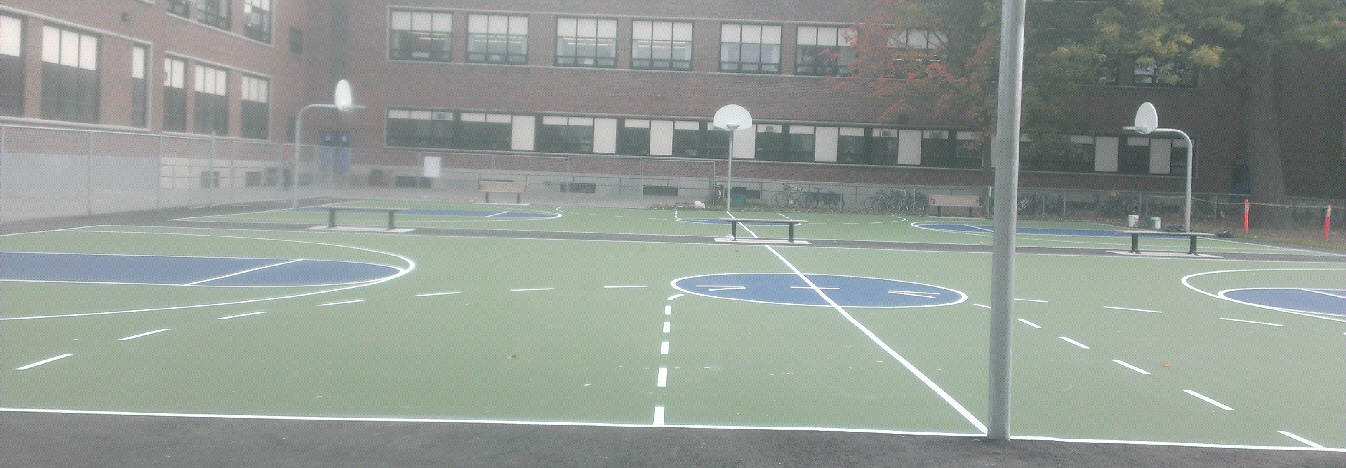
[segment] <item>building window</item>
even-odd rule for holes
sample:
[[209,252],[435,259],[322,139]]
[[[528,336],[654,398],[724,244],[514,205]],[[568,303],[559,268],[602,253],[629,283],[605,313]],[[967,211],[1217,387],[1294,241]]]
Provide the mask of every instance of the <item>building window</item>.
[[148,65],[147,47],[135,44],[132,48],[131,73],[131,104],[130,109],[131,125],[139,127],[147,127],[148,98],[148,85],[147,81]]
[[838,132],[837,151],[837,162],[844,164],[872,164],[868,154],[865,150],[865,130],[862,128],[846,127],[841,127]]
[[24,90],[25,66],[22,54],[22,43],[23,21],[18,18],[4,15],[0,15],[0,115],[22,115],[24,111]]
[[778,161],[785,159],[783,153],[784,137],[782,133],[783,127],[779,125],[757,124],[755,140],[756,142],[756,158],[761,160]]
[[99,110],[99,80],[97,59],[98,37],[50,26],[43,26],[43,50],[42,116],[47,119],[82,122],[94,122],[98,120]]
[[[877,165],[893,165],[904,164],[901,160],[900,132],[895,129],[872,129],[869,144],[868,157],[866,163]],[[915,164],[915,162],[908,162],[905,164]]]
[[432,148],[453,148],[454,133],[454,113],[443,111],[390,109],[388,113],[386,142],[388,146]]
[[684,157],[699,157],[704,156],[701,152],[701,123],[693,121],[675,121],[674,125],[672,141],[672,155]]
[[791,125],[785,137],[785,160],[799,162],[807,162],[815,160],[815,127],[811,126]]
[[390,12],[389,41],[389,58],[397,60],[412,60],[446,62],[452,60],[451,49],[452,13],[444,12],[394,10]]
[[616,34],[617,24],[616,20],[583,18],[559,18],[557,25],[556,66],[604,67],[614,67],[616,63]]
[[639,69],[678,70],[691,70],[692,38],[692,22],[649,21],[632,21],[632,54],[631,67]]
[[512,64],[523,64],[527,63],[528,45],[528,18],[524,16],[474,14],[469,16],[468,49],[467,61],[479,63]]
[[850,41],[854,33],[852,28],[802,26],[798,28],[796,54],[796,74],[803,75],[832,76],[844,74],[856,56],[856,52]]
[[618,146],[617,150],[618,154],[631,155],[649,155],[651,147],[650,130],[651,125],[649,120],[637,119],[625,119],[619,130],[618,139]]
[[720,70],[726,72],[763,73],[776,73],[780,71],[781,40],[781,26],[741,24],[726,24],[721,26],[721,49]]
[[189,16],[190,13],[189,6],[192,0],[166,0],[167,7],[167,11],[171,13],[185,18]]
[[231,27],[231,17],[230,6],[227,0],[196,0],[196,4],[197,20],[202,23],[222,29],[229,30]]
[[165,77],[163,91],[163,106],[164,110],[163,123],[163,131],[186,132],[186,100],[185,77],[185,62],[174,58],[165,58],[164,65]]
[[511,146],[513,117],[509,115],[491,114],[477,114],[465,113],[460,116],[459,132],[457,146],[464,149],[491,150],[508,150]]
[[730,150],[731,140],[731,132],[726,130],[716,129],[709,127],[703,133],[703,149],[702,153],[703,157],[712,158],[727,158]]
[[902,30],[893,32],[888,39],[888,44],[889,48],[908,51],[934,53],[944,46],[947,38],[944,34],[935,31],[911,29],[912,30]]
[[292,27],[289,31],[289,49],[291,54],[303,54],[304,50],[304,43],[302,30]]
[[194,99],[194,128],[196,133],[215,135],[228,135],[227,70],[201,65],[196,65],[194,69],[195,90]]
[[240,93],[241,103],[240,110],[241,136],[245,138],[264,139],[269,138],[269,79],[245,75],[240,78]]
[[267,43],[271,43],[272,28],[271,0],[245,0],[244,5],[244,35],[255,40]]
[[538,135],[538,150],[545,152],[568,153],[592,153],[594,137],[594,119],[585,117],[575,117],[543,116],[541,122]]

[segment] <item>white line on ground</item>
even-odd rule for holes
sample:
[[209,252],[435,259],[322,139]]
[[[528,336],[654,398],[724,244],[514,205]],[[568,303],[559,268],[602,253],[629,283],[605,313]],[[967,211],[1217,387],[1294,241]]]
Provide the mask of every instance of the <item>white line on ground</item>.
[[1261,325],[1280,327],[1284,325],[1277,323],[1260,322],[1256,321],[1238,319],[1230,318],[1223,318],[1223,317],[1219,319],[1221,320]]
[[617,289],[638,288],[646,288],[646,285],[605,285],[604,288],[607,289]]
[[26,370],[46,364],[51,362],[69,357],[74,354],[69,353],[56,356],[39,361],[23,366],[14,369],[19,371]]
[[524,288],[510,289],[510,292],[523,292],[544,291],[548,291],[555,289],[552,287],[542,287],[540,288]]
[[1020,298],[1016,298],[1013,300],[1026,302],[1043,303],[1048,303],[1048,301],[1046,300],[1036,299]]
[[415,297],[431,297],[436,296],[449,295],[460,294],[460,291],[447,291],[445,292],[436,292],[416,294]]
[[983,433],[987,433],[987,428],[980,420],[904,357],[899,354],[872,331],[866,327],[825,293],[794,265],[786,259],[775,249],[771,246],[763,246],[768,250],[788,267],[795,274],[814,289],[816,293],[845,319],[889,355],[897,361],[967,420],[978,430]]
[[666,334],[671,332],[671,322],[667,321],[663,322],[663,327],[662,331]]
[[269,268],[297,262],[302,260],[295,259],[249,269],[244,270],[232,273],[211,278],[209,278],[185,284],[190,286],[231,277]]
[[159,333],[164,332],[171,329],[159,329],[157,330],[151,331],[129,336],[124,337],[117,340],[119,341],[126,341],[135,339]]
[[668,373],[668,369],[665,367],[660,367],[658,373],[657,381],[655,386],[662,388],[667,386]]
[[653,422],[653,426],[662,426],[665,424],[665,420],[664,416],[665,410],[664,406],[655,406],[654,409]]
[[672,310],[671,305],[665,305],[664,309],[664,313],[667,317],[667,315],[671,315]]
[[1331,297],[1337,298],[1346,299],[1346,296],[1330,293],[1326,291],[1313,289],[1301,289],[1304,291],[1324,295]]
[[267,313],[264,311],[258,311],[256,312],[246,313],[228,316],[223,317],[219,317],[218,320],[227,320],[244,317],[262,314]]
[[1233,408],[1230,407],[1211,398],[1189,389],[1190,390],[1182,390],[1186,393],[1202,400],[1217,407],[1226,411],[1233,411]]
[[667,341],[663,341],[660,348],[660,354],[663,355],[668,355],[669,353],[670,343]]
[[988,305],[976,303],[975,303],[972,305],[979,307],[989,309],[993,308],[992,307]]
[[1060,336],[1059,338],[1069,343],[1086,350],[1091,349],[1090,347],[1072,339],[1064,336]]
[[1151,375],[1151,373],[1140,368],[1125,362],[1121,360],[1114,360],[1112,361],[1122,366],[1144,375]]
[[1109,306],[1104,306],[1104,308],[1116,310],[1121,310],[1141,312],[1148,313],[1158,314],[1162,314],[1162,312],[1158,311],[1144,309],[1123,307]]
[[1325,448],[1324,446],[1287,431],[1282,430],[1278,433],[1295,440],[1308,446],[1314,448],[1320,449]]
[[668,297],[667,300],[670,301],[677,299],[683,296],[685,294],[681,293],[677,293],[679,294],[675,294]]
[[316,307],[322,307],[340,305],[358,303],[364,302],[364,299],[356,299],[352,300],[342,301],[320,304]]
[[1042,327],[1032,322],[1022,318],[1019,318],[1018,321],[1036,329],[1041,329]]

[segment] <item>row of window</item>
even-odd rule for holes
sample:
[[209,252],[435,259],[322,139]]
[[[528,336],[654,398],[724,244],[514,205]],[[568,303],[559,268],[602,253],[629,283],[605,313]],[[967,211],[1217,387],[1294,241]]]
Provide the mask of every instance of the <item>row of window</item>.
[[[389,13],[389,59],[448,62],[453,60],[453,42],[454,12],[435,10],[392,9]],[[474,63],[526,64],[529,52],[529,15],[471,13],[466,15],[466,61]],[[628,25],[631,36],[629,47],[630,66],[637,69],[692,70],[693,23],[689,21],[661,20],[631,20]],[[555,66],[614,67],[618,64],[618,19],[561,17],[556,19]],[[750,73],[781,73],[783,25],[725,23],[720,25],[720,71]],[[803,75],[834,75],[842,73],[856,57],[852,42],[854,28],[839,26],[798,26],[795,31],[795,73]],[[888,40],[891,47],[932,50],[944,43],[942,34],[921,30],[907,30],[895,34]]]
[[[392,147],[666,156],[724,159],[731,149],[729,132],[711,127],[710,121],[546,115],[542,116],[481,113],[449,110],[390,109],[387,114],[386,145]],[[749,157],[760,160],[798,162],[830,162],[844,164],[899,165],[952,168],[981,168],[983,152],[975,132],[948,130],[823,126],[787,123],[757,123],[754,132],[740,134],[736,157]],[[1168,139],[1075,136],[1068,139],[1067,150],[1036,151],[1032,139],[1025,139],[1023,168],[1029,170],[1072,172],[1115,172],[1135,174],[1181,174],[1185,160],[1180,155],[1184,150]]]
[[[60,26],[43,25],[41,29],[41,118],[73,122],[97,123],[102,121],[100,74],[108,69],[98,61],[101,37]],[[190,64],[184,59],[168,57],[164,58],[163,104],[163,130],[188,132],[188,91],[193,92],[191,103],[192,131],[203,134],[229,135],[231,80],[229,70],[212,65]],[[0,115],[24,116],[26,67],[23,46],[24,20],[14,16],[0,15]],[[266,78],[238,73],[236,94],[241,102],[241,137],[267,139],[269,126],[269,82]],[[130,102],[128,120],[131,126],[148,127],[150,60],[148,46],[133,43],[130,48],[130,68],[126,73]]]
[[[220,29],[231,30],[233,25],[233,6],[231,0],[166,0],[167,11],[178,16],[193,19],[201,23]],[[272,0],[242,0],[242,11],[243,35],[261,42],[270,43],[272,34]]]

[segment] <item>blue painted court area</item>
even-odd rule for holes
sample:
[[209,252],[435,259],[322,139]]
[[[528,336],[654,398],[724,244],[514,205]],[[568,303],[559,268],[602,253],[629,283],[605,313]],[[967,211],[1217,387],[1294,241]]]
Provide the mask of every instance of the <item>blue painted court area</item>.
[[1346,290],[1336,289],[1283,288],[1248,288],[1223,291],[1219,295],[1240,302],[1272,308],[1306,312],[1341,315],[1346,315]]
[[343,261],[291,259],[90,254],[54,253],[0,252],[0,280],[169,285],[216,286],[299,286],[355,283],[372,281],[397,274],[400,270],[392,267],[367,263]]
[[956,304],[965,301],[967,296],[958,291],[937,286],[887,279],[837,275],[817,274],[805,275],[819,290],[814,289],[798,275],[785,273],[731,273],[686,277],[671,282],[674,288],[696,295],[756,302],[793,305],[820,306],[831,306],[817,291],[820,290],[839,306],[848,307],[903,308],[910,307],[930,307]]
[[[457,209],[408,209],[399,211],[398,214],[409,215],[436,216],[470,218],[511,219],[543,219],[559,217],[558,213],[552,213],[508,210],[479,210]],[[296,209],[296,211],[317,212],[324,212],[328,210],[324,207],[306,207]],[[367,212],[373,214],[382,214],[387,212],[383,210],[373,210],[350,209],[346,211],[359,212]]]
[[[1117,230],[1099,229],[1042,228],[1024,227],[1016,228],[1016,233],[1023,234],[1055,235],[1062,236],[1120,237],[1127,237],[1131,235]],[[949,224],[939,224],[919,223],[914,226],[925,229],[953,232],[988,234],[994,232],[993,227],[989,225]],[[1185,236],[1173,234],[1146,234],[1147,237],[1162,237],[1185,238]]]

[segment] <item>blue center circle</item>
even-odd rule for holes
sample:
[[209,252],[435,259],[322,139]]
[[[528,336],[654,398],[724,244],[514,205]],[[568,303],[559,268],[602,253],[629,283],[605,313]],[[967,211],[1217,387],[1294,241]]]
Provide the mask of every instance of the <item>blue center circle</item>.
[[933,285],[887,279],[825,274],[807,274],[803,276],[789,273],[727,273],[687,277],[673,280],[671,286],[686,293],[704,296],[764,303],[816,306],[866,307],[887,308],[931,307],[956,304],[966,300],[967,296],[961,292]]

